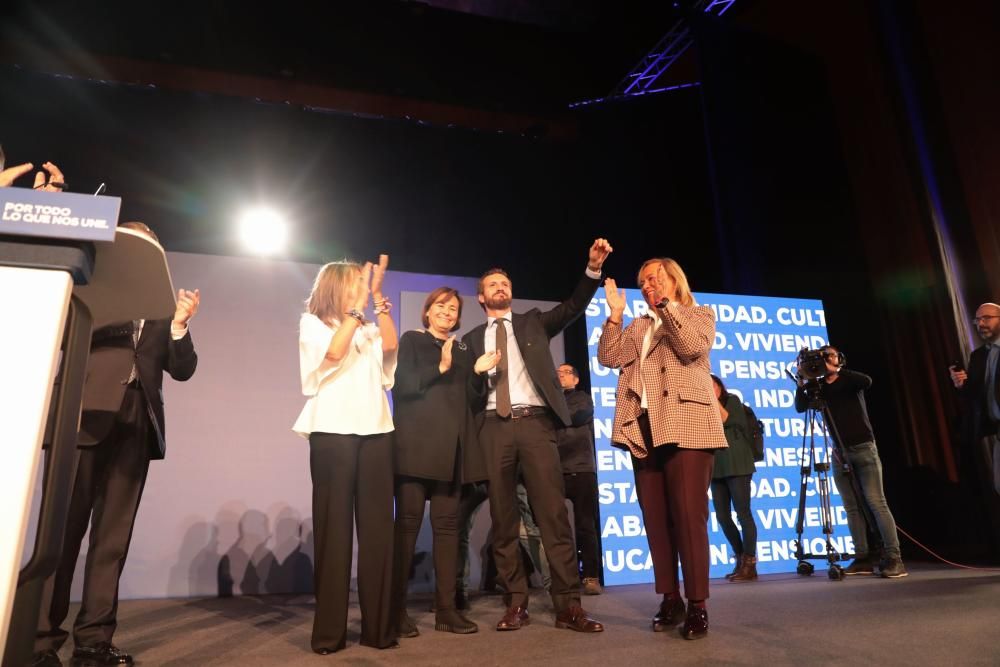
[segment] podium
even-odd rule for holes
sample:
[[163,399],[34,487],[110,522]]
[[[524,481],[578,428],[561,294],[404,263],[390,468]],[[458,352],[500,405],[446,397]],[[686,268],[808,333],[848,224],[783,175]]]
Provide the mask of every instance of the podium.
[[[112,198],[0,188],[0,304],[6,315],[0,330],[0,436],[4,463],[0,468],[0,503],[7,517],[0,525],[0,646],[4,646],[3,666],[27,664],[36,631],[43,583],[58,565],[77,462],[76,443],[92,328],[116,322],[172,317],[175,307],[174,294],[163,248],[140,232],[115,228],[120,200]],[[25,544],[47,423],[52,433],[47,451],[34,551],[22,569],[20,565]]]

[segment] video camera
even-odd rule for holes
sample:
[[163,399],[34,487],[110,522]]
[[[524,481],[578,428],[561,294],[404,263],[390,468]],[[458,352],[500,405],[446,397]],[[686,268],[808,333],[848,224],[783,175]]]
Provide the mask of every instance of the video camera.
[[804,380],[809,381],[818,380],[824,378],[829,374],[823,350],[819,349],[814,350],[807,348],[802,348],[799,353],[796,360],[798,377]]

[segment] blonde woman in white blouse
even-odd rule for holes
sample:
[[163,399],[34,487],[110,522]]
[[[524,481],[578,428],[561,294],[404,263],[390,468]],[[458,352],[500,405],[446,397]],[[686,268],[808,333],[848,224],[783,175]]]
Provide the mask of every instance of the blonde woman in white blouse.
[[[302,389],[308,400],[292,430],[309,439],[315,549],[315,582],[316,608],[311,643],[314,652],[326,654],[345,648],[355,518],[358,532],[358,591],[362,617],[361,644],[380,649],[397,647],[397,630],[390,613],[391,604],[393,525],[393,475],[391,434],[393,426],[386,393],[393,385],[398,343],[397,332],[381,289],[389,258],[382,254],[378,265],[337,262],[325,265],[318,273],[300,322],[299,348]],[[366,320],[364,313],[373,297],[375,323]]]

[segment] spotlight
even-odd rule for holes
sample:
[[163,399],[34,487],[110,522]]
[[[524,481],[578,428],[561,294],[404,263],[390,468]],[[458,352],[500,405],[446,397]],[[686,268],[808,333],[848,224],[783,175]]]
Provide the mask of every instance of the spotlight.
[[288,225],[283,215],[270,207],[259,206],[247,210],[241,215],[239,223],[239,232],[244,245],[253,252],[260,255],[270,255],[281,251],[285,245],[288,233]]

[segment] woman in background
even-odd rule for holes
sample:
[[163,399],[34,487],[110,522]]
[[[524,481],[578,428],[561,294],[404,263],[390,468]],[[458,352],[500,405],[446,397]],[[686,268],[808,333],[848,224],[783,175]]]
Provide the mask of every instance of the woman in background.
[[[378,265],[343,262],[329,263],[320,269],[300,321],[299,351],[302,392],[308,399],[292,430],[309,440],[315,551],[315,584],[316,606],[311,642],[314,651],[325,655],[345,648],[355,520],[358,539],[358,593],[362,619],[360,644],[381,649],[398,647],[395,620],[391,615],[393,526],[392,423],[386,392],[393,384],[398,342],[389,304],[380,292],[389,258],[382,254]],[[375,323],[368,321],[363,313],[373,295]]]
[[435,585],[435,630],[462,634],[475,633],[479,627],[460,613],[456,603],[456,586],[458,551],[458,509],[462,484],[487,480],[485,461],[478,445],[466,392],[468,377],[473,368],[482,374],[497,364],[496,353],[486,353],[474,361],[466,347],[455,339],[453,332],[459,329],[463,302],[456,289],[441,286],[430,293],[424,303],[422,322],[424,329],[405,332],[401,338],[393,395],[396,429],[394,441],[397,509],[395,540],[394,591],[400,636],[414,637],[420,634],[406,610],[407,591],[416,540],[423,520],[425,502],[430,499]]
[[[741,400],[736,396],[728,393],[721,379],[712,374],[713,386],[727,442],[729,447],[716,453],[711,486],[712,497],[717,519],[736,557],[736,564],[733,571],[725,577],[734,582],[749,582],[757,579],[756,554],[757,529],[751,509],[751,479],[756,470],[753,451],[751,427]],[[742,536],[732,517],[732,509],[736,511],[742,530]]]

